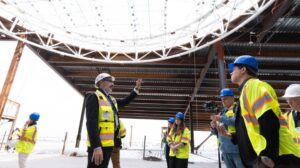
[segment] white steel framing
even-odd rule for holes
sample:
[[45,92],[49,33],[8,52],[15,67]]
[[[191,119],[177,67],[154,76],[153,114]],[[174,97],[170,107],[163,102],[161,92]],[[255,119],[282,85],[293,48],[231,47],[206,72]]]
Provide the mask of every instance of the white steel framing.
[[[255,2],[251,8],[243,13],[245,19],[240,22],[236,27],[230,29],[229,26],[233,20],[228,20],[225,24],[222,17],[216,16],[214,21],[210,22],[219,28],[203,32],[204,36],[197,36],[203,26],[204,25],[199,26],[205,18],[202,16],[189,25],[199,25],[197,30],[191,30],[188,25],[176,30],[176,33],[180,33],[180,36],[191,36],[189,39],[190,41],[180,45],[173,45],[175,46],[157,48],[149,51],[143,51],[137,50],[130,52],[118,52],[107,50],[102,50],[100,51],[95,48],[78,45],[56,40],[53,38],[55,34],[46,30],[42,35],[41,31],[29,30],[24,27],[20,29],[22,20],[22,16],[15,16],[13,19],[4,21],[0,18],[0,32],[18,40],[20,40],[30,45],[62,55],[96,62],[122,63],[142,63],[158,61],[169,59],[182,56],[209,46],[214,43],[221,40],[241,28],[255,18],[267,8],[274,3],[275,0],[263,0],[259,2]],[[146,44],[142,47],[147,47],[147,43],[150,39],[135,38],[136,39],[127,39],[124,43],[129,42],[134,45]],[[0,11],[5,9],[5,1],[0,0]],[[19,36],[23,34],[36,38],[26,38],[24,39]],[[162,34],[157,36],[157,38],[163,36],[170,33],[165,32]],[[208,41],[204,39],[208,36],[214,36]],[[123,41],[120,39],[110,39],[114,40]],[[134,49],[141,46],[133,46]],[[81,39],[84,41],[88,41],[88,39]],[[137,44],[137,41],[141,41],[141,43]],[[8,21],[12,24],[7,24],[7,21]],[[152,35],[151,39],[155,38]],[[176,42],[178,39],[174,39]],[[175,50],[177,52],[171,52]]]

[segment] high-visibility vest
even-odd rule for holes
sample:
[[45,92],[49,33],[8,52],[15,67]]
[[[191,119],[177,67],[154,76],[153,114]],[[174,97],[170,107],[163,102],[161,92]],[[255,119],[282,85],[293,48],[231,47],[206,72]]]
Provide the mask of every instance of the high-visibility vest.
[[166,142],[169,143],[171,142],[171,134],[170,134],[172,130],[172,128],[169,129],[169,131],[168,131],[168,127],[167,130],[164,131],[164,135],[166,139]]
[[120,119],[120,127],[119,132],[117,138],[122,139],[120,138],[125,138],[126,134],[126,130],[124,126],[124,124]]
[[28,154],[31,153],[36,143],[37,135],[37,130],[36,125],[33,125],[26,128],[21,129],[20,132],[20,137],[16,145],[16,151],[20,153],[24,153]]
[[183,132],[184,133],[178,134],[180,135],[175,135],[175,134],[172,127],[168,137],[166,138],[168,139],[167,141],[171,143],[176,145],[177,144],[182,143],[186,144],[184,146],[180,146],[176,153],[174,150],[170,149],[170,151],[169,156],[174,157],[181,159],[187,159],[189,158],[190,144],[190,132],[188,128],[185,128]]
[[297,144],[297,145],[300,149],[300,131],[297,131],[295,127],[295,123],[293,115],[293,111],[286,113],[285,116],[288,122],[288,127],[290,131],[293,136],[294,143]]
[[300,158],[300,151],[297,147],[295,143],[293,142],[292,135],[289,131],[287,126],[287,122],[281,112],[275,91],[270,85],[265,82],[261,81],[258,79],[249,79],[245,84],[242,90],[240,98],[241,113],[245,123],[247,132],[249,138],[253,148],[258,157],[261,152],[265,149],[267,144],[266,140],[260,133],[260,128],[258,120],[263,114],[269,110],[272,110],[279,120],[280,125],[279,134],[279,156],[283,155],[292,154]]
[[[115,130],[114,126],[115,118],[113,110],[111,105],[109,101],[107,100],[106,95],[104,95],[101,91],[97,90],[95,93],[98,99],[99,106],[98,125],[100,131],[99,135],[101,140],[101,143],[102,147],[110,147],[114,146],[114,134]],[[118,110],[117,102],[115,98],[111,96],[111,98],[117,110]],[[90,143],[88,139],[87,144],[90,148]]]
[[[226,117],[231,118],[235,116],[234,111],[233,112],[234,105],[232,105],[226,112],[226,114],[225,112]],[[229,123],[228,127],[228,131],[229,133],[233,133],[237,131],[236,130],[234,125],[230,125]]]
[[169,133],[168,132],[168,127],[166,130],[163,130],[162,134],[163,132],[162,142],[167,143],[168,141],[167,142],[167,137]]

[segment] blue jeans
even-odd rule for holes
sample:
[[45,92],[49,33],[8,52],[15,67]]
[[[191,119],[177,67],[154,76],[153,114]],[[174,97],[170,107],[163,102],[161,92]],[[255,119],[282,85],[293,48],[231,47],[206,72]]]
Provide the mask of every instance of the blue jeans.
[[222,155],[224,159],[225,164],[227,168],[244,168],[243,164],[240,157],[239,153],[222,153]]

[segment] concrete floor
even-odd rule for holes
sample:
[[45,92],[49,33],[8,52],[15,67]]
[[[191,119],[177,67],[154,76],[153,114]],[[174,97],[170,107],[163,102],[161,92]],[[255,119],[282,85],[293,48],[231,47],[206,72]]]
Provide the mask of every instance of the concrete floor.
[[[33,154],[29,159],[27,164],[28,168],[82,168],[86,167],[87,159],[86,157],[72,157],[61,155],[46,155],[48,154],[43,155],[39,154],[40,155],[35,155]],[[165,161],[145,161],[141,159],[122,159],[121,162],[122,168],[135,168],[133,167],[140,168],[166,168],[166,164]],[[6,153],[6,154],[2,153],[1,156],[0,160],[1,164],[0,163],[0,168],[18,168],[17,159],[17,154],[10,154]],[[188,168],[217,168],[218,166],[217,162],[210,163],[196,162],[198,163],[189,164]],[[110,164],[109,168],[112,168],[112,165]],[[224,165],[221,167],[225,167]]]

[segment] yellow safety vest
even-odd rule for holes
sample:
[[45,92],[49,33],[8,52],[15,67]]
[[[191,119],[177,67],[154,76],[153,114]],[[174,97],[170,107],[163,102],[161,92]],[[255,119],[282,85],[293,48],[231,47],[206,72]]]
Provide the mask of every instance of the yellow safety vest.
[[120,119],[120,127],[119,132],[117,138],[121,139],[119,138],[125,138],[126,134],[126,130],[124,126],[124,124]]
[[293,136],[294,143],[297,144],[297,145],[300,149],[300,131],[297,131],[295,127],[294,116],[293,118],[293,113],[292,111],[287,113],[286,112],[285,116],[288,122],[288,127],[290,131]]
[[[227,116],[225,117],[231,118],[235,116],[234,111],[233,112],[234,105],[232,105],[225,114]],[[229,133],[233,133],[236,132],[235,126],[233,125],[228,125],[228,131]]]
[[171,149],[170,150],[169,156],[174,157],[181,159],[187,159],[189,158],[190,144],[190,132],[188,128],[185,128],[182,134],[178,135],[174,135],[176,134],[173,131],[173,127],[170,132],[168,138],[167,136],[167,141],[176,145],[176,144],[183,143],[186,145],[182,146],[179,147],[177,152]]
[[168,143],[171,142],[171,136],[170,131],[171,133],[172,129],[171,127],[168,132],[168,127],[167,130],[166,130],[163,132],[164,136],[166,139],[166,140]]
[[261,81],[258,79],[249,79],[245,84],[242,90],[240,98],[241,113],[245,123],[247,132],[249,138],[253,148],[258,157],[261,153],[266,147],[266,141],[264,137],[260,133],[260,128],[258,120],[267,110],[272,110],[278,118],[280,123],[279,136],[279,156],[283,155],[292,154],[300,158],[300,152],[294,142],[293,143],[292,135],[289,131],[287,126],[287,122],[281,112],[275,91],[270,85],[265,82]]
[[[98,121],[98,125],[100,132],[99,137],[100,135],[101,143],[102,147],[110,147],[114,146],[114,134],[115,130],[114,125],[114,113],[112,107],[110,103],[107,99],[106,96],[100,91],[98,90],[94,93],[97,95],[99,106],[99,112],[98,110],[99,116]],[[117,102],[114,97],[111,96],[111,98],[117,110],[118,110]],[[90,148],[90,143],[88,139],[87,144]]]
[[19,140],[16,145],[16,151],[20,153],[24,153],[28,154],[31,153],[36,143],[37,135],[37,130],[36,125],[33,125],[26,128],[21,129],[20,132],[20,136]]

